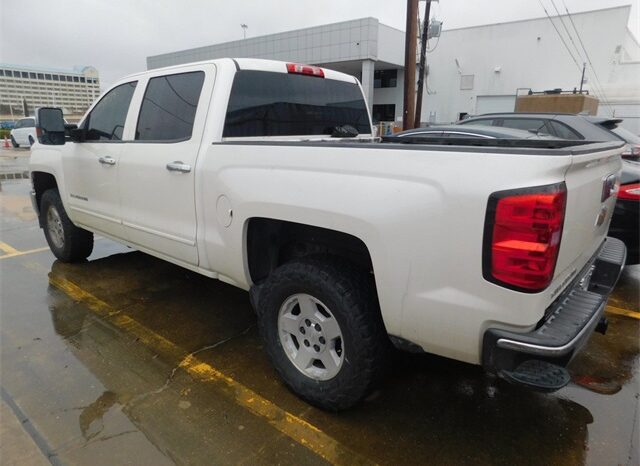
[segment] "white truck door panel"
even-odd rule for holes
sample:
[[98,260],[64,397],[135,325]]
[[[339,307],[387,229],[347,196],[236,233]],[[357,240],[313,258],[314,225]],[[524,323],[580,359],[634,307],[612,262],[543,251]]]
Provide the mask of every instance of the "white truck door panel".
[[63,151],[62,161],[68,195],[67,203],[70,216],[74,222],[119,238],[124,238],[124,231],[122,225],[118,187],[119,160],[126,144],[122,142],[125,124],[130,109],[130,105],[137,83],[134,81],[117,86],[107,93],[93,108],[82,124],[86,131],[85,141],[67,143]]
[[192,265],[198,265],[198,255],[196,241],[196,213],[194,187],[196,161],[200,147],[213,81],[214,67],[189,67],[167,74],[150,75],[139,109],[133,142],[128,143],[120,161],[119,180],[123,222],[126,238],[132,243]]
[[123,237],[123,231],[121,222],[117,178],[117,163],[122,148],[122,144],[111,144],[83,142],[85,143],[71,143],[69,149],[65,151],[62,159],[68,194],[68,204],[70,217],[75,222],[117,237]]

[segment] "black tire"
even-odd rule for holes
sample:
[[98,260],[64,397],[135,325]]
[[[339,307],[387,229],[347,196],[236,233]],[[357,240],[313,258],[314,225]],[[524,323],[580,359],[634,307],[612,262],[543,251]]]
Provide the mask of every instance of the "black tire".
[[[272,273],[260,289],[258,312],[258,324],[269,358],[286,385],[296,394],[311,404],[325,410],[338,411],[352,407],[368,394],[387,370],[390,344],[381,316],[372,277],[347,262],[331,256],[310,256],[284,264]],[[305,293],[322,302],[335,318],[341,331],[341,349],[344,353],[344,359],[336,375],[327,380],[318,380],[304,373],[293,364],[283,347],[278,328],[278,318],[281,307],[292,295]]]
[[10,137],[12,146],[15,148],[19,148],[19,144],[15,141],[14,137],[11,135]]
[[[60,261],[70,263],[84,260],[91,254],[93,247],[93,233],[75,226],[68,217],[61,200],[59,193],[57,189],[49,189],[43,193],[40,204],[40,208],[41,222],[44,228],[45,236],[48,244],[51,250]],[[58,240],[62,237],[62,241]]]
[[35,142],[32,136],[28,136],[30,137],[28,139],[29,143],[30,148]]

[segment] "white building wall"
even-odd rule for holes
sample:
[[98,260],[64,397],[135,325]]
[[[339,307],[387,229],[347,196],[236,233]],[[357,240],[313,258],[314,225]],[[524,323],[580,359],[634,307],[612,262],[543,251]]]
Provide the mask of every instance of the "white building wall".
[[[555,88],[572,89],[579,86],[581,70],[573,61],[561,42],[547,17],[538,19],[444,31],[436,50],[426,56],[430,72],[427,81],[431,95],[426,95],[423,104],[423,121],[430,112],[436,112],[438,122],[455,121],[461,112],[475,114],[478,109],[478,96],[504,96],[515,95],[518,88],[530,88],[536,91]],[[628,105],[638,99],[638,75],[636,65],[622,65],[616,58],[617,49],[622,45],[630,48],[627,28],[630,6],[625,6],[571,15],[591,59],[606,95],[611,99],[617,94],[617,103],[630,111],[637,112]],[[594,95],[601,97],[595,85],[595,77],[588,67],[586,88]],[[461,89],[461,77],[473,74],[473,89]],[[565,32],[559,18],[554,18],[556,25],[560,31]],[[564,16],[565,25],[572,30],[568,17]],[[609,113],[609,108],[601,104],[601,112]],[[578,40],[574,34],[576,45],[580,47]],[[572,49],[571,41],[565,39]],[[512,107],[502,111],[513,111]]]
[[371,59],[377,61],[378,39],[378,20],[374,18],[365,18],[355,20],[251,38],[169,53],[147,57],[147,68],[150,69],[197,61],[227,57],[242,58],[261,58],[315,64]]
[[383,24],[379,24],[378,27],[377,57],[380,61],[404,66],[404,46],[405,32]]

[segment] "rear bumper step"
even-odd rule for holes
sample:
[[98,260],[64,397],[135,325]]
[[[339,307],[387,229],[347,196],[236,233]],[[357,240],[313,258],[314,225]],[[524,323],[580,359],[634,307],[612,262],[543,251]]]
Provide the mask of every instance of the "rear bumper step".
[[500,329],[487,329],[483,342],[483,366],[488,370],[511,382],[520,384],[544,391],[552,391],[561,388],[560,382],[568,383],[568,376],[561,376],[561,372],[567,372],[563,368],[586,343],[594,330],[606,331],[606,321],[604,317],[604,310],[609,295],[614,288],[624,266],[626,258],[626,249],[624,243],[614,238],[607,238],[598,252],[588,263],[571,286],[555,301],[545,314],[545,318],[534,331],[526,333],[518,333]]

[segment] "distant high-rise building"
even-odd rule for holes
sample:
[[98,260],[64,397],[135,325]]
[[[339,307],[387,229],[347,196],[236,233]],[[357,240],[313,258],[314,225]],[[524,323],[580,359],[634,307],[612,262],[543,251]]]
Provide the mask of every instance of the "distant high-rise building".
[[29,113],[33,113],[37,107],[48,106],[61,107],[66,115],[82,115],[100,93],[99,72],[92,66],[78,67],[70,70],[20,65],[13,65],[0,63],[0,117],[22,117],[25,102]]

